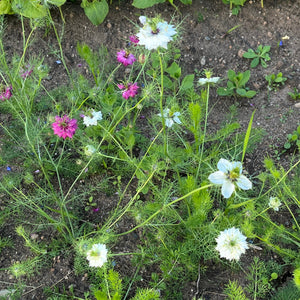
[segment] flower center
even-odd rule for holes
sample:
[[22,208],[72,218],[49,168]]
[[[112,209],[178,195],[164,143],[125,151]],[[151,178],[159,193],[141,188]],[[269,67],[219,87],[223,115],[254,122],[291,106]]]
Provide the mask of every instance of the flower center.
[[233,247],[234,246],[236,245],[236,241],[235,240],[231,240],[229,243],[229,245]]
[[155,27],[153,30],[153,27],[151,33],[154,35],[159,33],[161,31],[159,29]]
[[240,171],[238,167],[236,167],[236,168],[229,172],[228,177],[231,181],[236,181],[240,176]]

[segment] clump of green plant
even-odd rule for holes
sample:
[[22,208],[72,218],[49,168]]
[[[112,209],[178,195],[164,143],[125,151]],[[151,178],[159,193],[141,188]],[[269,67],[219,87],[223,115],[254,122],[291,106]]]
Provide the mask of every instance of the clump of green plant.
[[245,58],[252,59],[251,64],[250,63],[251,68],[254,68],[260,64],[265,68],[267,67],[267,66],[266,62],[271,60],[271,59],[268,53],[269,52],[271,47],[269,46],[265,46],[259,45],[256,51],[250,48],[248,51],[243,54],[244,59]]
[[236,73],[235,71],[231,70],[229,70],[227,74],[228,78],[227,85],[227,87],[219,87],[217,90],[218,95],[223,96],[231,96],[244,97],[251,98],[255,96],[256,95],[256,91],[250,90],[246,85],[250,78],[250,70],[248,70],[244,72],[240,72]]
[[229,4],[230,6],[231,14],[234,15],[238,15],[239,12],[241,8],[247,0],[222,0],[224,4]]
[[258,257],[254,257],[253,262],[249,268],[249,272],[247,276],[249,283],[245,289],[248,293],[252,296],[251,299],[264,298],[267,293],[271,290],[270,276],[264,262],[260,261]]
[[[150,0],[152,1],[146,0],[134,0],[132,4],[134,6],[140,9],[148,8],[153,6],[157,4],[163,3],[167,1],[173,6],[177,9],[177,7],[173,4],[174,0]],[[180,2],[187,5],[188,4],[192,4],[192,0],[180,0]]]
[[224,292],[230,300],[248,300],[248,299],[245,294],[242,287],[239,285],[237,281],[230,281],[230,279],[228,284],[227,284],[225,289]]
[[295,87],[293,92],[288,92],[288,95],[294,100],[300,99],[300,93],[297,88],[296,89]]
[[270,74],[265,76],[265,78],[268,83],[268,89],[271,90],[276,90],[280,85],[284,85],[287,78],[285,77],[283,77],[282,72],[280,72],[276,75],[277,74]]
[[297,146],[299,150],[300,148],[300,124],[293,133],[289,133],[287,136],[287,141],[284,145],[285,150],[286,149],[290,149],[294,146]]
[[272,300],[278,300],[295,299],[300,299],[300,291],[297,287],[293,282],[294,281],[290,281],[287,285],[279,289],[271,299]]

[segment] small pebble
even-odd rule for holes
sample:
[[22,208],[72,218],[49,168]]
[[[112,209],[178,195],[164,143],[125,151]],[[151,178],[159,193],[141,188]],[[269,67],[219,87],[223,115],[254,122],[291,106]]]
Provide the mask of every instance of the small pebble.
[[296,108],[300,108],[300,102],[299,102],[294,105]]

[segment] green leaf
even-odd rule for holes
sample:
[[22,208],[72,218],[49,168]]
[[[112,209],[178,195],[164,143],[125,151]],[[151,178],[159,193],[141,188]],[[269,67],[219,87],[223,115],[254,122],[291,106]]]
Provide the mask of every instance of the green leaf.
[[47,9],[46,7],[41,5],[38,1],[18,0],[13,0],[12,3],[12,8],[14,12],[26,17],[34,19],[38,18],[42,18],[46,16],[47,14]]
[[252,90],[246,92],[246,96],[247,98],[251,98],[255,96],[257,92]]
[[242,77],[239,83],[239,87],[244,87],[249,80],[250,78],[250,74],[251,76],[250,70],[245,71],[244,73],[240,73],[242,74]]
[[252,49],[248,49],[248,52],[245,52],[243,55],[244,58],[253,58],[257,57],[257,55]]
[[261,55],[263,55],[270,51],[270,48],[272,47],[268,46],[264,46],[262,50]]
[[[168,76],[164,75],[163,77],[164,83],[164,87],[169,89],[172,90],[174,86],[172,81]],[[160,79],[159,80],[160,82]]]
[[236,76],[236,73],[232,70],[228,70],[228,71],[227,75],[229,80],[232,81],[234,81]]
[[223,88],[221,87],[217,89],[217,94],[221,96],[232,96],[233,94],[233,90],[231,89]]
[[179,66],[176,62],[173,62],[171,66],[165,70],[167,71],[165,72],[169,73],[172,78],[177,79],[181,76],[181,68]]
[[261,58],[261,63],[262,67],[266,68],[267,66],[266,62],[262,59]]
[[188,74],[190,75],[186,75],[182,81],[180,89],[180,91],[184,91],[188,89],[191,89],[193,87],[194,79],[194,74]]
[[132,4],[134,7],[142,9],[154,6],[156,4],[163,3],[166,1],[164,0],[134,0]]
[[81,7],[83,8],[86,15],[92,23],[94,25],[98,25],[102,23],[107,15],[109,11],[109,7],[106,0],[100,0],[102,1],[94,0],[91,3],[87,0],[82,0]]
[[192,0],[180,0],[183,4],[187,5],[192,4]]
[[239,96],[243,97],[246,97],[246,90],[244,89],[238,88],[237,90],[236,88],[236,92]]
[[257,57],[253,59],[250,66],[252,67],[250,68],[255,68],[259,63],[259,57]]
[[9,0],[1,0],[0,3],[0,15],[5,14],[13,14],[12,8],[11,5],[11,1]]
[[67,0],[47,0],[47,3],[54,5],[58,7],[63,5],[66,1]]

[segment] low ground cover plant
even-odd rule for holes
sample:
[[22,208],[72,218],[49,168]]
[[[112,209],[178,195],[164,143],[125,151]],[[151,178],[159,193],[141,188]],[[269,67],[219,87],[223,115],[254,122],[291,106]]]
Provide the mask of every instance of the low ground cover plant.
[[[7,173],[1,180],[0,189],[7,197],[4,203],[5,209],[0,211],[0,227],[9,219],[16,219],[15,230],[32,253],[32,258],[12,264],[9,271],[21,282],[25,275],[31,276],[48,261],[59,255],[72,255],[75,274],[87,274],[90,285],[83,298],[70,289],[64,293],[51,287],[44,293],[50,299],[73,297],[78,299],[183,299],[182,286],[190,281],[197,281],[212,261],[230,268],[241,270],[240,261],[253,249],[267,253],[272,251],[278,254],[283,262],[294,270],[295,286],[300,286],[299,273],[299,221],[296,213],[299,209],[299,160],[295,160],[287,171],[267,157],[264,162],[266,170],[255,176],[246,172],[245,156],[263,135],[261,130],[252,128],[255,110],[252,114],[246,132],[241,132],[239,122],[229,122],[220,129],[211,132],[208,121],[211,89],[216,89],[219,95],[254,98],[256,92],[245,87],[250,77],[250,70],[240,73],[229,70],[227,88],[218,87],[223,79],[213,76],[212,70],[204,70],[200,78],[192,74],[183,75],[179,62],[180,52],[176,44],[180,37],[178,28],[159,17],[140,16],[136,21],[138,29],[127,37],[129,46],[113,54],[114,61],[109,60],[105,48],[94,51],[86,44],[77,44],[78,53],[88,66],[91,76],[79,72],[69,73],[69,84],[52,89],[46,88],[44,79],[49,75],[42,58],[26,57],[30,36],[24,40],[23,54],[8,60],[4,50],[4,40],[0,39],[1,112],[10,116],[11,122],[0,124],[5,136],[3,143],[1,165],[7,167]],[[276,262],[266,262],[254,257],[245,272],[248,276],[248,285],[244,287],[229,281],[224,293],[233,299],[261,298],[275,295],[274,280],[283,273],[282,266]],[[117,261],[124,256],[135,271],[130,278],[122,278],[122,270],[116,268]],[[136,247],[123,251],[115,250],[121,239],[131,237],[133,232],[137,237]],[[139,271],[148,268],[153,271],[144,286],[139,286]],[[35,233],[51,233],[52,239],[38,243],[31,235]],[[291,224],[282,224],[276,219],[282,211],[289,215]],[[102,210],[107,198],[111,200],[107,211],[97,220],[93,214]],[[0,239],[0,250],[10,246],[9,241]],[[23,293],[21,284],[12,293]],[[49,22],[55,31],[55,25],[49,14]],[[130,228],[123,225],[129,221],[133,224]],[[17,172],[13,172],[16,165],[22,166]],[[4,17],[0,23],[4,28]],[[60,58],[66,68],[62,54]],[[97,200],[102,196],[105,201]]]

